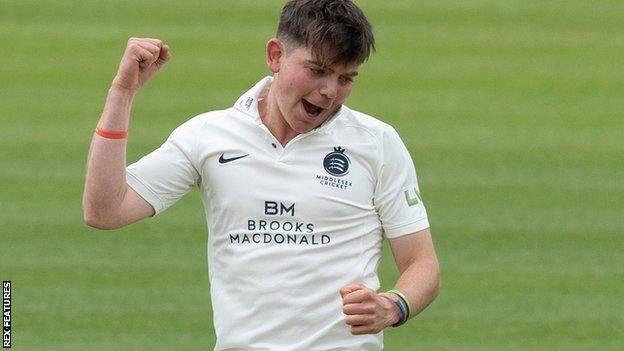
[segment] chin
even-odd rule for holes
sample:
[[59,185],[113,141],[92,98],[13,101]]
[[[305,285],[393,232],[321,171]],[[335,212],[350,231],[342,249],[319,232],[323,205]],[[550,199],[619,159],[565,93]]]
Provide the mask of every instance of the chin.
[[[296,120],[288,123],[289,127],[296,132],[300,134],[306,133],[318,127],[315,123],[313,123],[317,121],[312,121],[305,119],[298,119]],[[319,125],[321,124],[323,123],[319,123]]]
[[291,128],[295,131],[300,134],[303,134],[308,132],[316,128],[315,126],[307,125],[298,125],[294,126],[291,126]]

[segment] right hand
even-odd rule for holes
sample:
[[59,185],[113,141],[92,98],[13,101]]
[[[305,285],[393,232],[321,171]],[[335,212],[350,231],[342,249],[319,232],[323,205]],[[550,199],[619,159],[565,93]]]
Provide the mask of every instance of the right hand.
[[137,38],[133,37],[128,40],[126,49],[120,63],[117,74],[112,83],[112,87],[129,91],[135,92],[149,81],[155,73],[159,71],[167,61],[172,57],[168,46],[158,39],[148,38]]

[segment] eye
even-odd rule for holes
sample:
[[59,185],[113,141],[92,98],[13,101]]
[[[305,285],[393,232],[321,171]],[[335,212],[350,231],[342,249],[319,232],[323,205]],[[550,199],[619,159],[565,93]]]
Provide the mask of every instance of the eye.
[[339,79],[341,84],[348,84],[353,82],[355,80],[350,76],[341,76]]
[[325,72],[325,70],[318,68],[311,67],[310,70],[314,75],[318,75],[319,76],[324,74]]

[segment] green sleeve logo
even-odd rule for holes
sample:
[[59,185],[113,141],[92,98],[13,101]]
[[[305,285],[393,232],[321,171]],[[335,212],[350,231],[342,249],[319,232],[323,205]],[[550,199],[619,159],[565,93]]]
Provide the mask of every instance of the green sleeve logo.
[[410,189],[404,191],[406,201],[409,207],[416,205],[422,200],[419,193],[416,188],[415,186],[410,193]]

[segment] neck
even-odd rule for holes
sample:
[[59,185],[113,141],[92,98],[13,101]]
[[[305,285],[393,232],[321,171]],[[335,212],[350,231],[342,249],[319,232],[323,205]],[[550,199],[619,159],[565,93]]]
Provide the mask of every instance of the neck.
[[261,92],[258,99],[258,111],[263,124],[268,128],[271,133],[279,142],[283,147],[291,140],[299,134],[299,133],[292,129],[288,124],[282,115],[277,105],[277,102],[271,90],[271,85],[269,84]]

